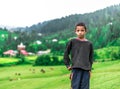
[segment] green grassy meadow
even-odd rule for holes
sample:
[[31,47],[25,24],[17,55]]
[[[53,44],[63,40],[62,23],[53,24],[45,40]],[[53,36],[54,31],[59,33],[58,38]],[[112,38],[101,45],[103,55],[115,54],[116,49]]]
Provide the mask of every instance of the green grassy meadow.
[[[64,65],[62,66],[36,66],[36,67],[29,65],[20,65],[16,66],[2,67],[0,69],[0,89],[70,89],[70,82],[69,77],[70,71],[68,71]],[[91,79],[91,88],[89,89],[120,89],[120,62],[118,59],[117,61],[99,62],[95,62],[93,65],[93,67]]]

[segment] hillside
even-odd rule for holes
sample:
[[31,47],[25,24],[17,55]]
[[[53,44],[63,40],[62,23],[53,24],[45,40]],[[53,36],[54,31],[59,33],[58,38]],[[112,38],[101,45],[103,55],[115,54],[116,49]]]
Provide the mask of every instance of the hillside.
[[[120,18],[120,5],[114,5],[116,6],[111,6],[91,13],[79,14],[70,15],[59,19],[54,19],[49,21],[41,22],[43,23],[34,24],[33,26],[24,28],[15,28],[18,30],[12,29],[16,31],[12,32],[10,32],[8,33],[8,37],[5,38],[4,43],[4,48],[3,46],[3,42],[0,46],[0,49],[4,51],[0,51],[2,52],[9,49],[16,49],[17,45],[21,43],[21,42],[26,45],[26,50],[35,53],[40,50],[44,50],[51,49],[51,53],[59,55],[57,54],[63,55],[63,54],[65,47],[65,46],[69,39],[73,38],[76,36],[74,32],[74,27],[77,22],[85,22],[87,26],[88,30],[86,37],[88,40],[92,41],[93,44],[95,49],[112,46],[119,46],[120,44],[120,28],[119,24]],[[17,35],[17,39],[14,39],[14,35],[13,34]],[[53,40],[58,40],[55,42],[53,42]],[[38,42],[40,43],[42,44],[38,44]]]
[[39,33],[43,34],[43,36],[46,36],[42,38],[48,39],[52,38],[52,39],[56,38],[60,40],[67,40],[75,36],[74,31],[74,27],[77,22],[85,22],[88,28],[88,31],[87,38],[93,42],[95,48],[100,48],[109,45],[120,45],[120,43],[117,43],[120,36],[120,28],[119,24],[120,18],[120,5],[116,5],[114,6],[109,7],[99,10],[98,10],[92,13],[78,14],[71,15],[64,17],[63,17],[59,19],[55,19],[41,23],[39,23],[28,28],[25,28],[26,31],[33,31],[33,30],[38,32]]

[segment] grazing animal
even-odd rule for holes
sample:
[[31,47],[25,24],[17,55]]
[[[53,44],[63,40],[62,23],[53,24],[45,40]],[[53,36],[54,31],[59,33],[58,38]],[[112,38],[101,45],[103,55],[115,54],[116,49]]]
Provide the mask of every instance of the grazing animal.
[[45,73],[45,70],[43,69],[39,70],[43,73]]

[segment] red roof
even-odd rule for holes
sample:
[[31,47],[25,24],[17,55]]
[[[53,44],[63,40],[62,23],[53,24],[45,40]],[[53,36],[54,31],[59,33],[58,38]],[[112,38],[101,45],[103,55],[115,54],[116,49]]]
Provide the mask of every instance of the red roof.
[[26,55],[28,55],[28,52],[25,50],[21,50],[21,52],[20,50],[21,54]]
[[13,50],[10,50],[6,51],[2,54],[7,54],[5,55],[10,54],[10,55],[14,54],[14,51]]

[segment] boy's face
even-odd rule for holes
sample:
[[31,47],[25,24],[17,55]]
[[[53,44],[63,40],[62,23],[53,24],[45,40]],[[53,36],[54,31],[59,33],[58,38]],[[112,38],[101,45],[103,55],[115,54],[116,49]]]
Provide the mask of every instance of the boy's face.
[[77,26],[75,30],[76,35],[80,38],[84,38],[85,33],[86,35],[86,31],[84,27],[85,26]]

